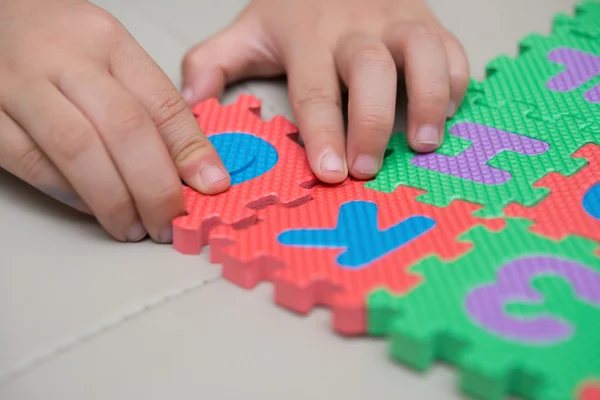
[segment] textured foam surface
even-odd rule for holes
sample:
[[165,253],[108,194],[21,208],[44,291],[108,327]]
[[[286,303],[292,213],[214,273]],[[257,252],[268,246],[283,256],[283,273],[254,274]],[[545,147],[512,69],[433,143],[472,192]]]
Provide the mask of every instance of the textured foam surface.
[[414,200],[422,191],[402,186],[391,195],[366,188],[361,181],[347,181],[343,186],[318,186],[312,189],[313,200],[293,209],[269,208],[260,213],[261,222],[246,229],[237,230],[223,226],[215,229],[211,235],[212,259],[222,264],[224,277],[243,287],[251,288],[261,281],[273,281],[275,288],[275,301],[299,313],[306,313],[315,305],[322,304],[332,308],[334,330],[346,334],[359,334],[365,331],[365,299],[369,292],[383,286],[396,294],[405,293],[421,281],[405,271],[410,265],[429,255],[435,254],[445,260],[454,260],[470,248],[468,244],[455,241],[459,235],[479,223],[495,229],[504,226],[501,219],[484,220],[471,215],[478,209],[477,205],[456,201],[446,208],[435,207]]
[[539,111],[539,116],[553,121],[562,115],[576,116],[583,127],[590,125],[589,129],[600,132],[600,48],[598,40],[584,36],[559,31],[549,36],[534,34],[529,35],[520,42],[520,55],[513,59],[506,56],[500,56],[491,61],[487,67],[488,76],[481,84],[480,89],[484,91],[487,101],[491,104],[501,105],[509,101],[526,103],[535,106]]
[[487,216],[501,216],[505,206],[513,201],[527,207],[535,205],[548,194],[548,190],[533,187],[535,183],[550,172],[557,172],[567,176],[575,173],[586,164],[586,160],[570,157],[584,144],[600,142],[600,136],[589,130],[581,128],[577,120],[569,116],[562,116],[554,121],[546,121],[530,117],[531,107],[518,103],[508,103],[498,108],[475,104],[467,104],[447,125],[447,135],[443,144],[436,152],[427,154],[416,154],[409,148],[404,134],[393,135],[388,147],[393,153],[385,159],[382,170],[374,180],[365,185],[370,188],[392,193],[400,184],[426,190],[417,200],[437,206],[445,206],[457,198],[485,206],[478,215]]
[[279,156],[275,147],[267,141],[252,134],[236,132],[227,132],[209,136],[208,138],[221,158],[225,167],[230,175],[230,183],[232,187],[259,177],[268,172],[277,164]]
[[596,0],[579,2],[576,6],[574,16],[568,15],[564,13],[557,14],[554,19],[553,30],[562,30],[571,34],[582,35],[596,39],[600,38],[600,2]]
[[[281,139],[294,130],[288,122],[283,130],[247,111],[258,109],[257,99],[242,97],[232,109],[229,124],[210,135],[232,176],[233,188],[222,196],[217,213],[209,199],[194,193],[192,210],[176,247],[191,253],[210,242],[212,261],[223,265],[223,277],[246,289],[268,280],[274,286],[274,302],[297,313],[308,314],[316,305],[331,308],[333,329],[339,334],[389,336],[391,358],[424,372],[438,358],[459,368],[462,392],[481,400],[499,400],[509,394],[529,400],[594,399],[600,374],[600,41],[596,36],[598,5],[590,3],[579,5],[575,16],[556,17],[550,36],[531,34],[522,40],[517,58],[501,56],[488,63],[486,80],[472,81],[462,106],[446,124],[444,143],[437,151],[421,155],[410,150],[403,132],[391,137],[381,173],[368,183],[349,179],[339,185],[316,185],[301,149],[294,141]],[[196,109],[201,124],[203,114],[226,108],[213,102],[200,104]],[[237,127],[236,121],[246,127],[248,119],[261,122],[271,134]]]
[[445,263],[434,257],[426,259],[409,270],[421,275],[424,283],[404,296],[396,297],[383,289],[370,295],[368,323],[370,334],[389,336],[391,357],[418,370],[426,370],[437,358],[461,367],[461,389],[477,398],[500,399],[509,394],[516,394],[528,399],[555,400],[571,398],[581,381],[598,373],[600,366],[600,263],[594,253],[599,244],[582,238],[572,237],[556,242],[529,232],[530,221],[509,218],[506,229],[494,233],[482,227],[475,227],[461,238],[473,244],[472,250],[455,262]]
[[278,116],[269,121],[262,120],[258,114],[260,110],[260,101],[251,95],[241,95],[235,103],[223,106],[215,99],[210,99],[199,104],[193,110],[202,129],[216,147],[231,175],[232,186],[226,191],[217,195],[204,195],[188,187],[184,187],[185,193],[187,215],[178,218],[173,221],[173,247],[183,253],[197,254],[208,242],[208,234],[213,227],[221,224],[241,226],[254,223],[256,219],[256,209],[277,203],[282,206],[294,206],[310,199],[310,192],[302,186],[315,180],[315,176],[310,169],[304,150],[290,135],[297,133],[297,128],[285,118]]
[[550,174],[535,185],[537,187],[544,187],[550,190],[548,197],[534,207],[525,207],[518,205],[510,205],[505,211],[507,216],[522,217],[535,221],[532,231],[553,239],[559,240],[569,235],[580,235],[600,242],[600,145],[590,144],[578,151],[574,156],[588,161],[588,165],[584,167],[576,174],[568,178],[556,173]]

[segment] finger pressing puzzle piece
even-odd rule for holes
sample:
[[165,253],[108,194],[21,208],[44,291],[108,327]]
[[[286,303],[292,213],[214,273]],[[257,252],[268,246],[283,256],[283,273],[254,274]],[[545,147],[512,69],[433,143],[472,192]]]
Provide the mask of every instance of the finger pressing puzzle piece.
[[549,193],[548,189],[534,187],[535,183],[550,172],[556,172],[569,177],[586,165],[586,161],[571,155],[587,143],[600,143],[600,135],[586,129],[581,129],[578,121],[568,116],[563,116],[554,121],[546,121],[529,117],[531,107],[520,103],[508,103],[500,107],[491,107],[469,103],[467,107],[462,108],[447,124],[446,140],[436,152],[418,155],[409,148],[404,134],[392,135],[388,148],[391,153],[384,161],[382,170],[373,181],[366,183],[366,187],[392,193],[399,185],[407,185],[427,191],[417,200],[443,207],[455,199],[476,203],[484,206],[477,215],[494,217],[501,216],[505,207],[513,201],[526,207],[535,205]]
[[184,187],[187,215],[176,218],[173,222],[173,247],[182,253],[197,254],[208,242],[208,234],[211,228],[221,224],[245,226],[256,222],[256,210],[275,203],[285,207],[297,206],[310,199],[310,190],[304,187],[316,179],[309,166],[304,150],[290,135],[297,133],[297,128],[285,118],[278,116],[269,121],[264,121],[259,117],[260,101],[253,96],[241,95],[235,104],[222,106],[216,99],[207,100],[195,106],[193,110],[202,129],[217,150],[231,176],[231,187],[226,191],[217,195],[204,195],[188,187]]

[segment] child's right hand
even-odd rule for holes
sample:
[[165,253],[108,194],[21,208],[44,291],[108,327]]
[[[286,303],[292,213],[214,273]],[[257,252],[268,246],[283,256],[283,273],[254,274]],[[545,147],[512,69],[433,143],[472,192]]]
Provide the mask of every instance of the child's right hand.
[[202,193],[218,193],[229,187],[229,177],[216,151],[201,131],[188,106],[167,77],[119,22],[108,13],[84,0],[0,0],[0,167],[47,193],[83,211],[94,215],[113,237],[122,241],[136,241],[148,234],[157,242],[171,242],[171,220],[184,212],[183,196],[179,175],[191,186]]

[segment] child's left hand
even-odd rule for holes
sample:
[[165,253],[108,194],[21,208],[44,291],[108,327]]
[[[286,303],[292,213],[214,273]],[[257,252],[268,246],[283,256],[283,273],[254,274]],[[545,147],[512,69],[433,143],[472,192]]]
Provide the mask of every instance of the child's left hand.
[[[398,70],[403,69],[409,99],[407,136],[411,148],[422,153],[435,150],[443,140],[445,119],[454,113],[461,102],[469,82],[469,70],[466,56],[458,40],[440,24],[423,0],[253,0],[230,26],[189,51],[183,63],[184,87],[182,94],[189,104],[221,95],[226,85],[245,78],[275,76],[287,73],[291,102],[313,172],[324,182],[335,183],[344,180],[348,173],[359,179],[370,179],[380,170],[385,149],[392,131],[394,119]],[[340,99],[340,82],[349,90],[349,122],[347,144],[345,139]]]

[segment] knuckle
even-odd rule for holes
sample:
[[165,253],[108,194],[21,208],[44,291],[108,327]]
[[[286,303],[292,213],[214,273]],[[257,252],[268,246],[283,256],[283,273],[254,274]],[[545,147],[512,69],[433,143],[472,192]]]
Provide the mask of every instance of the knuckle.
[[467,87],[469,86],[470,80],[470,75],[468,70],[462,69],[452,69],[450,72],[450,77],[451,85],[462,92],[466,91]]
[[146,115],[142,111],[138,110],[127,110],[121,115],[116,117],[115,120],[117,127],[121,134],[120,139],[125,141],[132,137],[136,136],[141,131],[148,127],[148,120]]
[[450,37],[444,37],[445,46],[448,59],[450,80],[453,86],[462,89],[462,88],[466,89],[470,82],[470,71],[468,59],[462,46],[450,33]]
[[185,117],[188,112],[190,117],[192,116],[190,109],[184,99],[174,90],[168,90],[164,93],[160,94],[151,109],[151,114],[153,117],[154,122],[158,129],[162,129],[165,125],[173,123],[173,121],[179,121],[185,119],[181,117]]
[[461,43],[455,35],[451,32],[441,27],[438,31],[439,36],[446,46],[453,49],[461,52],[464,53],[464,49]]
[[419,96],[420,102],[429,106],[440,106],[445,104],[449,99],[449,88],[441,85],[434,85],[430,84],[430,86],[419,92]]
[[78,159],[81,155],[86,153],[92,143],[91,138],[91,129],[85,128],[78,124],[63,123],[49,128],[47,134],[49,141],[53,144],[56,155],[62,159],[68,162]]
[[334,105],[339,108],[341,102],[338,95],[334,92],[326,89],[319,86],[310,87],[304,91],[300,95],[296,97],[294,103],[296,107],[301,108],[305,108],[317,105]]
[[183,58],[182,64],[183,70],[187,71],[188,70],[192,70],[200,63],[200,59],[199,59],[197,50],[194,47],[186,52]]
[[315,137],[324,138],[334,138],[338,137],[340,133],[339,128],[332,124],[330,124],[324,123],[314,127],[314,135]]
[[356,68],[363,69],[369,69],[373,68],[382,69],[388,69],[394,67],[394,64],[388,51],[380,45],[369,45],[357,50],[353,58],[353,63]]
[[104,218],[108,219],[118,226],[122,227],[126,227],[125,225],[131,222],[131,218],[126,217],[132,214],[133,206],[133,202],[127,193],[120,193],[122,194],[109,196],[109,201],[101,207],[98,213],[100,218]]
[[212,146],[209,141],[198,135],[183,135],[178,139],[173,141],[171,149],[175,164],[181,166],[187,164],[192,160],[196,160],[211,150]]
[[50,168],[49,162],[43,153],[36,147],[33,146],[29,148],[20,156],[18,168],[22,173],[26,180],[34,184],[43,180],[44,176],[46,175]]
[[439,38],[437,30],[433,27],[427,24],[419,22],[421,23],[414,23],[410,26],[409,31],[411,36],[419,38],[419,40],[430,40],[428,41],[438,40]]
[[101,9],[97,9],[88,16],[88,20],[86,21],[88,28],[100,38],[113,37],[122,33],[123,32],[123,28],[119,20],[106,10]]
[[[164,187],[160,187],[148,196],[145,202],[145,208],[154,211],[159,210],[164,214],[164,210],[168,210],[172,209],[173,204],[178,204],[183,201],[183,195],[182,186],[175,184],[169,184]],[[152,212],[155,216],[156,213]]]
[[383,107],[377,107],[372,106],[368,107],[363,107],[360,111],[360,116],[359,123],[361,127],[361,130],[365,130],[371,132],[387,132],[391,130],[393,126],[393,114],[390,109]]

